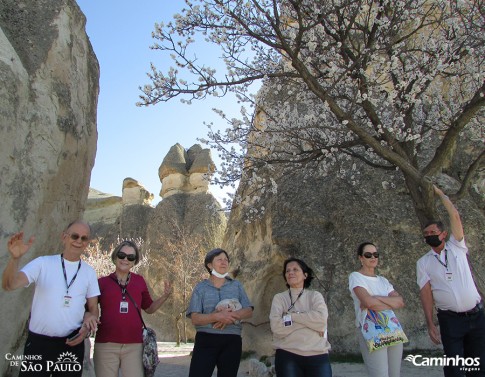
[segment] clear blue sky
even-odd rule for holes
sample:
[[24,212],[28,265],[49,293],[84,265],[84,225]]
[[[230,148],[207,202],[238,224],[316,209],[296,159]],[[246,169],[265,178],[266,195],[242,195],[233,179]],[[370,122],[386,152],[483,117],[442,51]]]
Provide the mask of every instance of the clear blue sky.
[[[121,196],[123,178],[130,177],[136,179],[155,196],[153,204],[158,203],[161,184],[158,175],[158,168],[172,145],[179,143],[188,149],[196,143],[198,137],[206,138],[207,129],[202,122],[212,122],[219,127],[227,127],[224,122],[211,108],[220,108],[237,118],[240,110],[234,99],[211,99],[189,105],[183,104],[177,99],[149,107],[136,107],[140,92],[138,87],[150,82],[146,75],[152,62],[160,69],[167,69],[172,64],[167,55],[149,49],[153,42],[151,35],[156,22],[169,21],[173,15],[181,10],[185,4],[183,0],[146,0],[138,2],[123,0],[77,0],[79,5],[87,19],[86,30],[100,65],[100,92],[98,102],[98,139],[96,160],[92,173],[90,186],[100,191]],[[222,191],[215,188],[211,189],[218,198],[222,195]],[[213,150],[212,155],[215,163],[219,164],[217,153]],[[217,55],[212,51],[212,59],[217,66]],[[205,47],[200,54],[207,56]]]

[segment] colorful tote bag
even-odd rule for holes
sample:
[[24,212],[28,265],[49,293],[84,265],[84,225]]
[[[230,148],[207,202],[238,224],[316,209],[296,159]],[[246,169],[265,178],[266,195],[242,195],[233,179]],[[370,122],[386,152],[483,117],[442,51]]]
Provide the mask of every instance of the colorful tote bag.
[[367,314],[361,326],[361,330],[370,352],[401,343],[406,343],[408,340],[403,330],[399,321],[393,311],[390,309],[379,311],[374,311],[367,308]]

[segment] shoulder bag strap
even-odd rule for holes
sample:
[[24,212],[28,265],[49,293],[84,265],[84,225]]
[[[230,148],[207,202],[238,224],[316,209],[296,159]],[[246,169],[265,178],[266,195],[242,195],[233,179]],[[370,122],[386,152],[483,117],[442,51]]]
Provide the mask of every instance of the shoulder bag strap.
[[127,289],[126,292],[126,293],[135,306],[135,308],[136,308],[143,325],[144,329],[146,329],[147,328],[141,314],[141,310],[138,307],[136,303],[129,293]]
[[[138,306],[126,288],[125,292],[134,305],[140,318],[143,325],[144,329],[148,329],[147,328],[141,314],[141,310],[138,307]],[[111,276],[112,280],[122,289],[122,288],[116,279],[115,280],[113,276]]]

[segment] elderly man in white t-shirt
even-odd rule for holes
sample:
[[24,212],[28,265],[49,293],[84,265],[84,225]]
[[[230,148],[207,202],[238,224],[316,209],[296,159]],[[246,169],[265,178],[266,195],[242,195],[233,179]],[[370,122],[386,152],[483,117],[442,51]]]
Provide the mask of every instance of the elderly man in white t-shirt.
[[99,289],[96,273],[93,268],[80,259],[90,240],[90,227],[86,222],[76,221],[68,225],[62,234],[62,240],[64,247],[62,254],[48,255],[36,258],[19,270],[20,259],[30,248],[34,241],[33,236],[25,243],[22,233],[13,234],[8,243],[10,258],[2,275],[2,288],[9,291],[35,284],[35,291],[32,304],[29,332],[25,347],[19,376],[81,376],[84,353],[84,340],[90,332],[96,330],[98,315],[98,303]]
[[[482,300],[473,279],[467,257],[468,251],[464,238],[464,233],[459,213],[448,197],[438,188],[434,185],[434,191],[440,198],[449,215],[451,234],[447,242],[446,238],[448,233],[440,221],[431,221],[423,228],[424,241],[431,247],[430,251],[417,261],[417,280],[420,290],[420,297],[425,316],[430,338],[436,344],[443,344],[444,352],[447,358],[452,358],[443,369],[445,377],[456,376],[485,376],[485,317]],[[440,330],[434,324],[433,305],[437,310],[437,314]]]

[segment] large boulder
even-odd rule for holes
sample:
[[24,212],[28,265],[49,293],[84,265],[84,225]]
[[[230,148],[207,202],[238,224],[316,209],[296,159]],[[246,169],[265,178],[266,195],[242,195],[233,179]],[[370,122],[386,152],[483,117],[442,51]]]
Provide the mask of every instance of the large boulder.
[[[36,239],[33,247],[23,259],[22,264],[40,255],[56,253],[60,247],[60,235],[65,225],[81,216],[84,209],[89,187],[90,176],[95,157],[97,136],[96,121],[96,110],[99,87],[99,66],[85,31],[86,19],[74,0],[51,0],[31,1],[3,0],[0,4],[0,75],[2,84],[0,88],[0,195],[2,199],[0,210],[0,242],[4,251],[8,237],[14,232],[22,230],[29,236],[35,234]],[[10,324],[0,327],[0,354],[21,354],[33,290],[29,288],[2,294],[0,298],[0,316]],[[2,356],[0,360],[0,374],[8,376],[16,375],[18,368],[11,368]],[[8,258],[5,252],[0,260],[0,269],[3,270]]]

